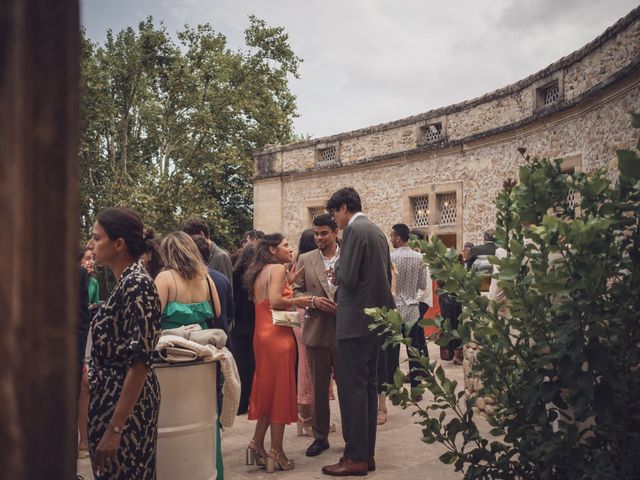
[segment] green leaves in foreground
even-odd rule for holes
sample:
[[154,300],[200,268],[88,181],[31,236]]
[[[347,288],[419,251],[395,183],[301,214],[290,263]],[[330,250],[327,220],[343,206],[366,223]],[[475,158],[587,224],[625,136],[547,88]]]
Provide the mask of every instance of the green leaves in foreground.
[[[440,443],[445,449],[439,460],[464,473],[465,479],[581,479],[636,478],[640,469],[640,302],[640,158],[637,150],[617,151],[620,179],[615,185],[605,170],[568,174],[561,172],[560,161],[529,158],[519,171],[519,184],[509,181],[496,200],[498,244],[509,252],[505,259],[490,258],[499,271],[493,275],[505,299],[494,304],[480,294],[478,273],[467,272],[458,262],[456,252],[447,249],[436,236],[431,243],[415,242],[430,266],[431,275],[448,294],[456,295],[463,306],[460,325],[454,332],[440,317],[434,321],[420,321],[421,325],[436,323],[443,331],[438,343],[445,344],[452,338],[478,343],[477,358],[470,374],[484,385],[477,396],[491,396],[495,414],[486,419],[490,427],[479,429],[472,408],[475,398],[466,399],[462,386],[447,378],[441,366],[425,357],[419,357],[420,386],[408,390],[397,375],[390,395],[394,404],[413,409],[425,443]],[[388,343],[411,343],[403,337],[398,312],[372,308],[366,312],[374,319],[371,328],[388,333]],[[427,403],[414,401],[426,391],[433,399]],[[632,118],[633,127],[640,128],[640,117],[635,113]]]

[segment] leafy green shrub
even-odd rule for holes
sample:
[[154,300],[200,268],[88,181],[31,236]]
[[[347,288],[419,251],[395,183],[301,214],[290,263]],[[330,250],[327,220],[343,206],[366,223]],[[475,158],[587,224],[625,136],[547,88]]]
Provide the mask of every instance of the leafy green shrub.
[[[391,395],[393,403],[415,408],[425,443],[440,442],[448,451],[439,458],[463,473],[466,479],[640,479],[640,157],[637,150],[618,150],[619,179],[615,184],[603,168],[591,173],[561,173],[560,160],[529,158],[519,171],[519,183],[507,182],[497,201],[497,243],[509,252],[505,259],[490,258],[500,271],[494,275],[505,295],[505,303],[493,303],[480,294],[480,274],[466,271],[453,250],[448,250],[437,237],[432,243],[418,242],[434,278],[444,282],[444,291],[456,295],[464,308],[457,331],[440,318],[435,321],[444,331],[438,342],[442,346],[453,338],[476,342],[480,348],[472,371],[484,385],[477,395],[495,397],[495,414],[487,419],[492,428],[489,435],[481,434],[471,407],[475,398],[464,399],[462,387],[446,377],[442,368],[427,358],[420,357],[421,385],[409,391],[403,386],[401,372],[397,373]],[[400,316],[394,311],[371,309],[366,312],[376,319],[373,326],[390,333],[387,343],[411,343],[402,337]],[[426,408],[415,401],[426,389],[435,397]],[[640,115],[633,114],[632,125],[640,129]],[[576,199],[575,209],[569,195]]]

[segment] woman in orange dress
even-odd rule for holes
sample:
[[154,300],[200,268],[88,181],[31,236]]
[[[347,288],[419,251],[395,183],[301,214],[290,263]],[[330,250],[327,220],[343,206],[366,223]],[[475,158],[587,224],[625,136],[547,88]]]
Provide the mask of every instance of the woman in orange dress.
[[[245,281],[255,305],[255,328],[253,344],[255,359],[255,369],[249,406],[249,419],[257,421],[253,437],[247,449],[247,465],[256,464],[267,467],[267,472],[273,472],[276,467],[286,471],[294,468],[294,462],[286,457],[283,451],[283,440],[285,424],[296,423],[298,417],[296,395],[295,369],[296,355],[295,339],[291,328],[272,325],[272,309],[283,310],[293,310],[297,307],[310,307],[312,297],[301,297],[293,298],[290,286],[304,270],[296,271],[294,267],[288,274],[284,265],[291,263],[293,252],[284,236],[277,234],[266,235],[259,241],[253,262],[245,273]],[[270,429],[271,443],[268,456],[264,447],[264,440],[267,429]]]

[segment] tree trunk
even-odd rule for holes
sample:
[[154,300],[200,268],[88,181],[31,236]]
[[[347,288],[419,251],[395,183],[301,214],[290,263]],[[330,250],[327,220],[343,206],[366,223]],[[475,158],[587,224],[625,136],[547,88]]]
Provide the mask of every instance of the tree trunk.
[[5,0],[0,11],[0,221],[3,230],[0,239],[0,359],[0,477],[13,480],[66,479],[75,478],[75,428],[78,373],[76,362],[76,345],[78,273],[77,252],[78,198],[79,20],[78,0]]

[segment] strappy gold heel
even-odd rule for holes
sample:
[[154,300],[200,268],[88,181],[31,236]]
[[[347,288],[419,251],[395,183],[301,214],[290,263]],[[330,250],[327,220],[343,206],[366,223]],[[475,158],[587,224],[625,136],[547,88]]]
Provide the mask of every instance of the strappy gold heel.
[[313,431],[311,423],[314,417],[310,416],[304,419],[302,416],[298,415],[297,426],[297,436],[313,436]]
[[274,473],[276,466],[280,469],[285,471],[293,469],[295,466],[293,460],[288,459],[282,451],[277,452],[271,449],[267,457],[266,462],[266,473]]
[[267,466],[267,455],[263,448],[261,453],[260,449],[257,445],[254,440],[251,440],[246,450],[246,465],[257,465],[261,467]]

